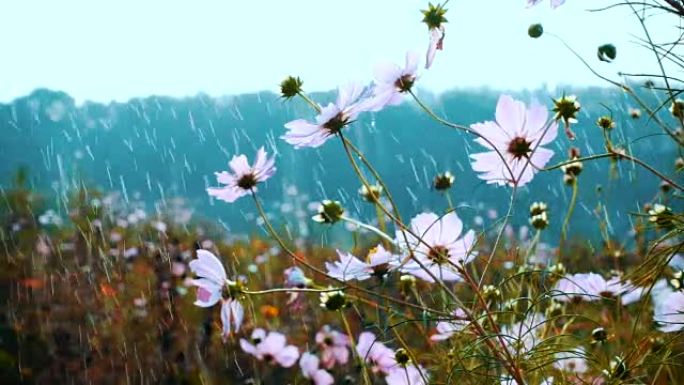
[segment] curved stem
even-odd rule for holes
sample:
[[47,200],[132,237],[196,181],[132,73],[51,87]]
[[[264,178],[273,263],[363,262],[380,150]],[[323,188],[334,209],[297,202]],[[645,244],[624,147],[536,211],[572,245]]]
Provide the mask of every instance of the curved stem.
[[381,230],[373,226],[343,215],[339,218],[342,220],[350,223],[370,231],[374,233],[390,243],[396,246],[395,240],[387,234]]
[[285,243],[272,226],[266,215],[260,202],[252,190],[252,196],[258,211],[266,226],[268,231],[280,246],[292,259],[306,267],[310,270],[321,275],[344,285],[349,288],[363,293],[381,298],[394,303],[432,313],[444,315],[449,313],[429,308],[391,297],[360,287],[330,276],[325,272],[305,261],[292,251],[290,249]]

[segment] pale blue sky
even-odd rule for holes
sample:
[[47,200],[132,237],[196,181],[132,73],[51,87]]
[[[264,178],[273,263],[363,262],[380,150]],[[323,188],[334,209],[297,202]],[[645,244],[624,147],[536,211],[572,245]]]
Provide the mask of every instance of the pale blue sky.
[[[194,95],[200,92],[217,95],[277,89],[277,84],[285,75],[294,74],[304,78],[306,90],[326,90],[352,79],[370,81],[375,63],[385,60],[403,62],[406,50],[414,49],[424,53],[429,38],[419,12],[428,2],[421,0],[211,0],[194,1],[156,0],[124,0],[108,1],[86,0],[18,0],[0,2],[0,101],[8,101],[41,86],[66,91],[80,101],[87,99],[99,101],[120,100],[153,94],[176,96]],[[653,68],[653,54],[635,46],[633,34],[641,34],[635,19],[623,11],[588,14],[585,9],[615,2],[602,0],[570,0],[557,10],[551,10],[547,0],[535,8],[526,9],[526,0],[450,0],[445,51],[439,52],[433,68],[421,76],[420,86],[437,92],[452,88],[488,86],[501,89],[533,88],[543,84],[601,84],[555,40],[547,36],[538,40],[529,39],[526,34],[529,23],[541,21],[546,29],[562,36],[605,74]],[[610,65],[595,60],[596,46],[612,41],[618,48],[618,60]],[[670,19],[658,26],[655,35],[675,31]]]

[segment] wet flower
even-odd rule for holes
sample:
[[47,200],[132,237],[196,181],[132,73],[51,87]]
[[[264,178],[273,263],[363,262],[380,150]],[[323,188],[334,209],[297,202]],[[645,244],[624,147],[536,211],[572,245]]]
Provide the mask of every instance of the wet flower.
[[362,332],[359,336],[356,346],[357,353],[369,366],[373,373],[382,373],[387,374],[397,366],[394,355],[394,351],[381,342],[377,340],[377,338],[372,332]]
[[217,188],[211,187],[207,189],[208,194],[221,200],[231,203],[243,196],[248,194],[256,189],[257,184],[265,181],[275,174],[276,168],[274,164],[274,157],[268,158],[265,150],[262,146],[257,152],[256,159],[254,165],[250,166],[245,155],[234,156],[228,164],[232,172],[224,171],[215,173],[218,182],[225,186]]
[[581,110],[581,105],[577,100],[576,96],[572,95],[568,96],[564,95],[558,99],[554,99],[554,105],[553,112],[555,112],[554,120],[558,121],[562,121],[564,122],[566,134],[570,140],[575,138],[574,134],[570,129],[570,125],[577,122],[577,113]]
[[63,220],[54,210],[50,209],[38,217],[38,220],[40,224],[45,226],[52,225],[59,227],[63,224]]
[[320,306],[325,309],[332,311],[336,311],[342,309],[348,305],[344,292],[338,290],[333,291],[325,291],[320,294]]
[[377,66],[375,70],[375,85],[373,91],[373,101],[371,109],[375,111],[379,110],[388,105],[399,105],[402,101],[405,94],[410,92],[417,78],[418,54],[410,50],[406,55],[406,59],[404,69],[393,63],[384,63]]
[[331,262],[325,262],[328,276],[338,279],[342,281],[357,280],[361,281],[370,278],[372,273],[372,270],[370,266],[351,254],[342,252],[337,250],[339,261]]
[[[472,129],[483,137],[476,139],[477,143],[487,148],[490,151],[469,155],[473,161],[472,166],[475,171],[480,173],[478,177],[490,183],[495,183],[499,185],[522,186],[531,181],[538,169],[543,168],[555,153],[541,146],[551,143],[557,136],[557,124],[553,122],[547,127],[548,110],[543,105],[533,104],[528,110],[523,103],[503,94],[499,99],[496,109],[496,122],[489,121],[471,125]],[[482,138],[487,138],[491,144]]]
[[223,326],[223,337],[225,338],[233,331],[238,332],[241,326],[244,316],[244,309],[240,302],[235,298],[235,286],[237,283],[227,279],[227,274],[220,260],[213,254],[207,250],[199,249],[197,252],[197,258],[189,263],[190,270],[199,277],[193,280],[192,284],[197,287],[197,299],[194,304],[201,307],[211,307],[221,300],[222,304],[220,314]]
[[344,213],[344,209],[339,201],[323,200],[318,208],[318,214],[311,218],[315,221],[321,223],[333,224],[339,221],[342,217]]
[[547,205],[542,202],[534,202],[530,208],[530,223],[535,229],[542,230],[546,228],[549,224]]
[[684,329],[684,292],[680,291],[671,292],[656,299],[654,299],[654,320],[660,324],[659,329],[664,332],[676,332]]
[[684,119],[684,100],[680,99],[676,99],[671,105],[670,107],[670,111],[673,116],[681,120]]
[[[436,277],[444,281],[456,281],[461,280],[460,274],[455,271],[455,266],[461,266],[472,261],[476,254],[473,250],[475,242],[475,231],[469,230],[463,237],[459,238],[463,229],[463,223],[454,211],[440,217],[433,213],[426,213],[420,214],[413,218],[410,225],[411,234],[406,233],[406,243],[403,232],[396,230],[396,243],[405,248],[407,253],[413,253],[418,260]],[[435,281],[418,263],[412,260],[402,266],[401,271],[415,276],[429,282]]]
[[606,130],[611,130],[615,128],[616,124],[613,119],[609,116],[601,116],[597,121],[596,123],[598,127],[603,129]]
[[676,171],[680,172],[680,171],[684,170],[684,158],[680,157],[678,157],[675,161],[675,162],[674,166]]
[[453,319],[448,321],[439,321],[436,326],[437,332],[429,338],[433,341],[440,341],[445,340],[451,338],[454,334],[463,330],[470,324],[466,313],[461,308],[457,308],[452,315]]
[[602,327],[598,327],[594,329],[593,329],[591,333],[592,339],[592,343],[603,343],[607,341],[608,339],[608,334],[606,330]]
[[359,190],[359,194],[365,201],[369,202],[374,203],[378,201],[383,192],[383,186],[377,184],[367,186],[363,185]]
[[648,210],[649,218],[649,222],[654,223],[658,227],[668,229],[673,226],[673,215],[672,210],[668,207],[664,205],[660,204],[655,204],[652,209]]
[[315,355],[308,352],[302,353],[299,363],[304,377],[311,380],[316,385],[331,385],[335,382],[333,376],[324,369],[319,368],[320,362],[319,358]]
[[542,342],[541,334],[545,328],[546,319],[544,315],[540,313],[529,313],[525,319],[515,324],[505,326],[501,328],[501,335],[507,348],[511,354],[523,356],[529,353],[534,349],[536,345]]
[[336,365],[336,364],[343,365],[347,363],[349,358],[349,351],[350,341],[349,337],[345,334],[332,329],[328,325],[324,325],[316,335],[315,340],[320,350],[321,360],[323,367],[330,369]]
[[446,172],[436,175],[433,184],[434,188],[439,191],[443,191],[447,190],[451,188],[455,180],[455,178],[451,172],[447,171]]
[[610,362],[609,368],[607,370],[603,370],[604,374],[611,379],[618,379],[622,380],[627,379],[630,375],[630,371],[624,358],[619,356],[615,356]]
[[[554,9],[564,4],[565,0],[551,0],[550,3],[552,8]],[[540,3],[541,3],[542,0],[527,0],[527,7],[530,7],[535,6]]]
[[426,63],[425,68],[429,69],[433,62],[437,50],[443,50],[443,42],[445,35],[445,30],[444,23],[448,22],[445,16],[447,11],[441,4],[435,5],[429,3],[428,9],[420,11],[424,17],[422,21],[428,26],[430,37],[429,46],[426,55]]
[[287,78],[280,83],[281,97],[286,99],[290,99],[296,96],[302,92],[302,88],[303,82],[299,77],[288,76]]
[[580,273],[567,276],[559,280],[553,289],[559,293],[554,295],[554,299],[561,302],[579,301],[583,300],[588,301],[595,301],[604,298],[614,298],[620,296],[631,288],[629,284],[621,282],[621,278],[616,276],[607,280],[600,275],[595,273]]
[[390,271],[390,262],[398,260],[394,255],[384,249],[383,245],[377,245],[369,254],[369,262],[364,262],[351,254],[341,252],[337,249],[339,260],[332,263],[324,262],[329,276],[343,281],[356,280],[362,281],[374,276],[381,278]]
[[294,365],[299,357],[299,352],[296,346],[287,344],[285,335],[278,332],[270,332],[266,333],[263,329],[256,329],[252,332],[251,341],[244,339],[240,339],[240,345],[243,351],[253,356],[257,359],[272,364],[277,364],[283,367],[288,368]]
[[346,126],[356,119],[359,114],[370,109],[372,104],[368,99],[360,99],[365,88],[359,84],[353,83],[339,88],[336,102],[320,108],[319,114],[315,119],[315,124],[302,119],[294,120],[284,125],[288,130],[281,138],[296,148],[310,147],[314,148],[320,146],[330,138],[336,135]]

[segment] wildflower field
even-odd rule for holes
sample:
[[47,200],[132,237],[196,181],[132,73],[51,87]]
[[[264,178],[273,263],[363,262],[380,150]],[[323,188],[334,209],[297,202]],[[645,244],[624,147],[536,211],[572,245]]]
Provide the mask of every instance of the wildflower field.
[[[470,109],[483,108],[487,117],[473,119],[467,108],[453,112],[418,87],[435,65],[459,65],[439,62],[450,45],[451,15],[459,12],[459,1],[449,0],[415,9],[416,22],[426,25],[424,51],[401,52],[403,63],[379,63],[362,82],[344,80],[334,94],[306,92],[306,73],[283,77],[275,103],[287,112],[267,115],[272,131],[251,135],[242,128],[221,127],[210,118],[226,111],[241,122],[263,113],[200,98],[188,109],[162,98],[135,101],[123,106],[69,105],[64,97],[43,92],[0,108],[0,126],[8,132],[0,153],[7,173],[0,182],[0,299],[0,384],[382,384],[397,385],[440,384],[684,384],[684,218],[682,200],[684,189],[684,100],[680,99],[684,58],[681,48],[684,2],[677,0],[610,2],[586,12],[628,15],[641,32],[633,43],[653,59],[655,73],[626,74],[614,69],[621,47],[604,42],[588,57],[573,49],[571,37],[554,35],[542,20],[521,32],[519,38],[562,45],[566,60],[601,80],[605,88],[574,91],[572,86],[528,95],[497,91],[496,97],[478,97]],[[158,153],[179,189],[166,188],[146,166],[156,162]],[[390,114],[407,107],[422,126],[393,134],[403,120]],[[565,0],[516,0],[521,8],[549,7],[564,13]],[[668,41],[654,40],[649,32],[652,23],[672,25]],[[38,141],[36,131],[52,128],[58,133],[48,142],[26,147],[20,143]],[[180,115],[189,117],[181,136],[164,136]],[[74,143],[81,146],[72,161],[58,152]],[[109,135],[122,127],[132,127],[130,137],[113,140]],[[219,170],[205,162],[220,147]],[[200,151],[182,153],[195,140]],[[57,177],[50,183],[44,168]],[[387,115],[397,124],[382,124]],[[222,143],[222,132],[234,142]]]

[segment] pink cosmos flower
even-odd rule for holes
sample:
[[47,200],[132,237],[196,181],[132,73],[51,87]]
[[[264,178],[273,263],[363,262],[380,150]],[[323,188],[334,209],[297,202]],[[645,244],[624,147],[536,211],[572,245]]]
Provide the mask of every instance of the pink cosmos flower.
[[256,159],[254,165],[250,166],[245,155],[234,156],[228,164],[232,172],[224,171],[215,173],[218,182],[225,186],[216,188],[211,187],[206,189],[209,195],[230,203],[247,194],[256,189],[257,184],[265,181],[275,174],[276,168],[274,164],[274,157],[268,158],[265,150],[262,146],[257,152]]
[[393,63],[384,63],[377,66],[375,70],[375,86],[373,90],[373,98],[374,102],[371,108],[372,111],[377,111],[388,105],[397,105],[401,103],[405,94],[411,90],[417,78],[418,56],[417,52],[409,51],[406,55],[406,60],[404,68],[401,68],[397,65]]
[[240,302],[233,298],[222,298],[223,291],[232,281],[228,280],[226,272],[220,260],[213,254],[207,250],[199,249],[197,252],[197,259],[193,260],[189,263],[190,270],[200,278],[192,280],[192,284],[197,287],[197,299],[194,304],[201,307],[209,307],[214,306],[220,299],[222,303],[220,315],[222,322],[222,334],[224,339],[233,331],[238,332],[242,324],[244,317],[244,309]]
[[580,300],[591,301],[595,301],[604,298],[611,298],[619,296],[631,289],[631,285],[623,284],[619,277],[613,277],[607,280],[600,275],[595,273],[581,273],[571,275],[561,278],[553,289],[561,294],[558,295],[554,293],[554,299],[561,302],[567,302]]
[[570,373],[584,374],[588,370],[588,366],[586,358],[588,354],[580,347],[570,351],[556,353],[555,357],[556,359],[553,366],[559,370]]
[[319,358],[316,356],[308,352],[302,354],[299,362],[302,373],[305,378],[309,379],[316,385],[331,385],[335,382],[333,376],[324,369],[319,369]]
[[201,307],[210,307],[216,304],[221,298],[222,291],[227,279],[227,274],[220,260],[215,255],[208,251],[200,248],[197,252],[197,259],[193,260],[189,263],[190,270],[200,278],[193,280],[193,285],[197,286],[197,299],[194,304]]
[[362,85],[356,83],[352,83],[338,88],[338,96],[336,102],[321,108],[319,114],[315,119],[315,124],[302,119],[294,120],[284,125],[288,130],[281,138],[298,149],[304,147],[310,147],[315,148],[320,146],[330,138],[336,135],[347,125],[357,118],[360,113],[368,110],[372,104],[368,99],[362,99],[361,96],[364,90]]
[[329,276],[343,281],[356,280],[363,281],[373,276],[382,277],[389,271],[390,267],[389,265],[391,261],[396,260],[396,257],[385,249],[382,245],[378,245],[369,253],[369,262],[364,262],[351,254],[342,252],[337,250],[339,261],[331,262],[324,262]]
[[294,365],[299,357],[299,352],[296,346],[291,345],[287,345],[285,335],[277,332],[271,332],[267,333],[262,329],[257,328],[253,331],[251,337],[251,343],[245,339],[240,339],[240,345],[243,351],[253,356],[257,359],[272,364],[277,364],[283,367],[288,368]]
[[[555,9],[560,6],[564,4],[565,0],[551,0],[550,4],[553,9]],[[543,0],[527,0],[527,8],[532,7],[537,5]]]
[[399,366],[393,368],[385,378],[388,385],[425,385],[427,384],[421,375],[421,371],[425,374],[424,369],[420,368],[420,369],[414,365],[409,365],[405,367]]
[[529,313],[525,319],[515,324],[504,326],[501,330],[501,335],[507,349],[514,356],[518,355],[523,356],[531,352],[543,340],[541,335],[543,331],[546,320],[544,315],[540,313]]
[[[419,214],[411,220],[410,227],[412,234],[406,233],[408,243],[404,241],[404,236],[401,231],[397,230],[396,235],[396,242],[404,247],[408,252],[412,251],[416,257],[435,277],[444,281],[457,281],[462,279],[459,273],[455,271],[454,265],[459,266],[472,262],[476,253],[472,250],[475,242],[475,233],[471,229],[463,237],[459,238],[463,229],[463,224],[454,211],[440,217],[433,213],[427,213]],[[434,282],[433,278],[415,261],[409,261],[400,270],[429,282]]]
[[429,338],[433,341],[440,341],[448,339],[456,333],[461,331],[465,329],[470,323],[467,314],[461,308],[457,308],[453,314],[453,320],[447,321],[439,321],[436,326],[437,332]]
[[428,69],[430,68],[434,60],[435,55],[437,50],[443,50],[443,43],[445,35],[445,28],[443,24],[438,27],[429,29],[430,36],[430,40],[429,45],[426,56],[426,63],[425,68]]
[[676,332],[684,329],[684,292],[680,291],[675,291],[658,298],[659,300],[654,305],[654,320],[660,324],[659,329],[663,332]]
[[490,121],[473,124],[469,127],[490,142],[478,137],[475,141],[490,151],[470,155],[474,171],[482,174],[477,176],[491,184],[518,186],[524,185],[531,181],[538,169],[543,168],[555,153],[551,150],[541,147],[552,142],[557,136],[558,124],[554,121],[546,128],[548,113],[547,107],[537,104],[532,104],[528,110],[523,102],[518,101],[507,95],[501,95],[498,101],[496,109],[496,122]]
[[325,265],[329,276],[343,281],[356,280],[354,279],[361,281],[370,278],[372,271],[368,265],[351,254],[342,252],[337,250],[339,260],[331,263],[326,261]]
[[362,332],[359,337],[356,347],[358,355],[364,359],[369,365],[373,373],[377,373],[380,372],[386,374],[390,373],[391,369],[397,365],[394,351],[379,341],[373,333],[369,332]]
[[321,350],[321,359],[323,367],[330,369],[337,364],[343,365],[347,363],[349,358],[349,351],[350,341],[347,335],[331,329],[327,324],[316,334],[315,339],[317,344]]

